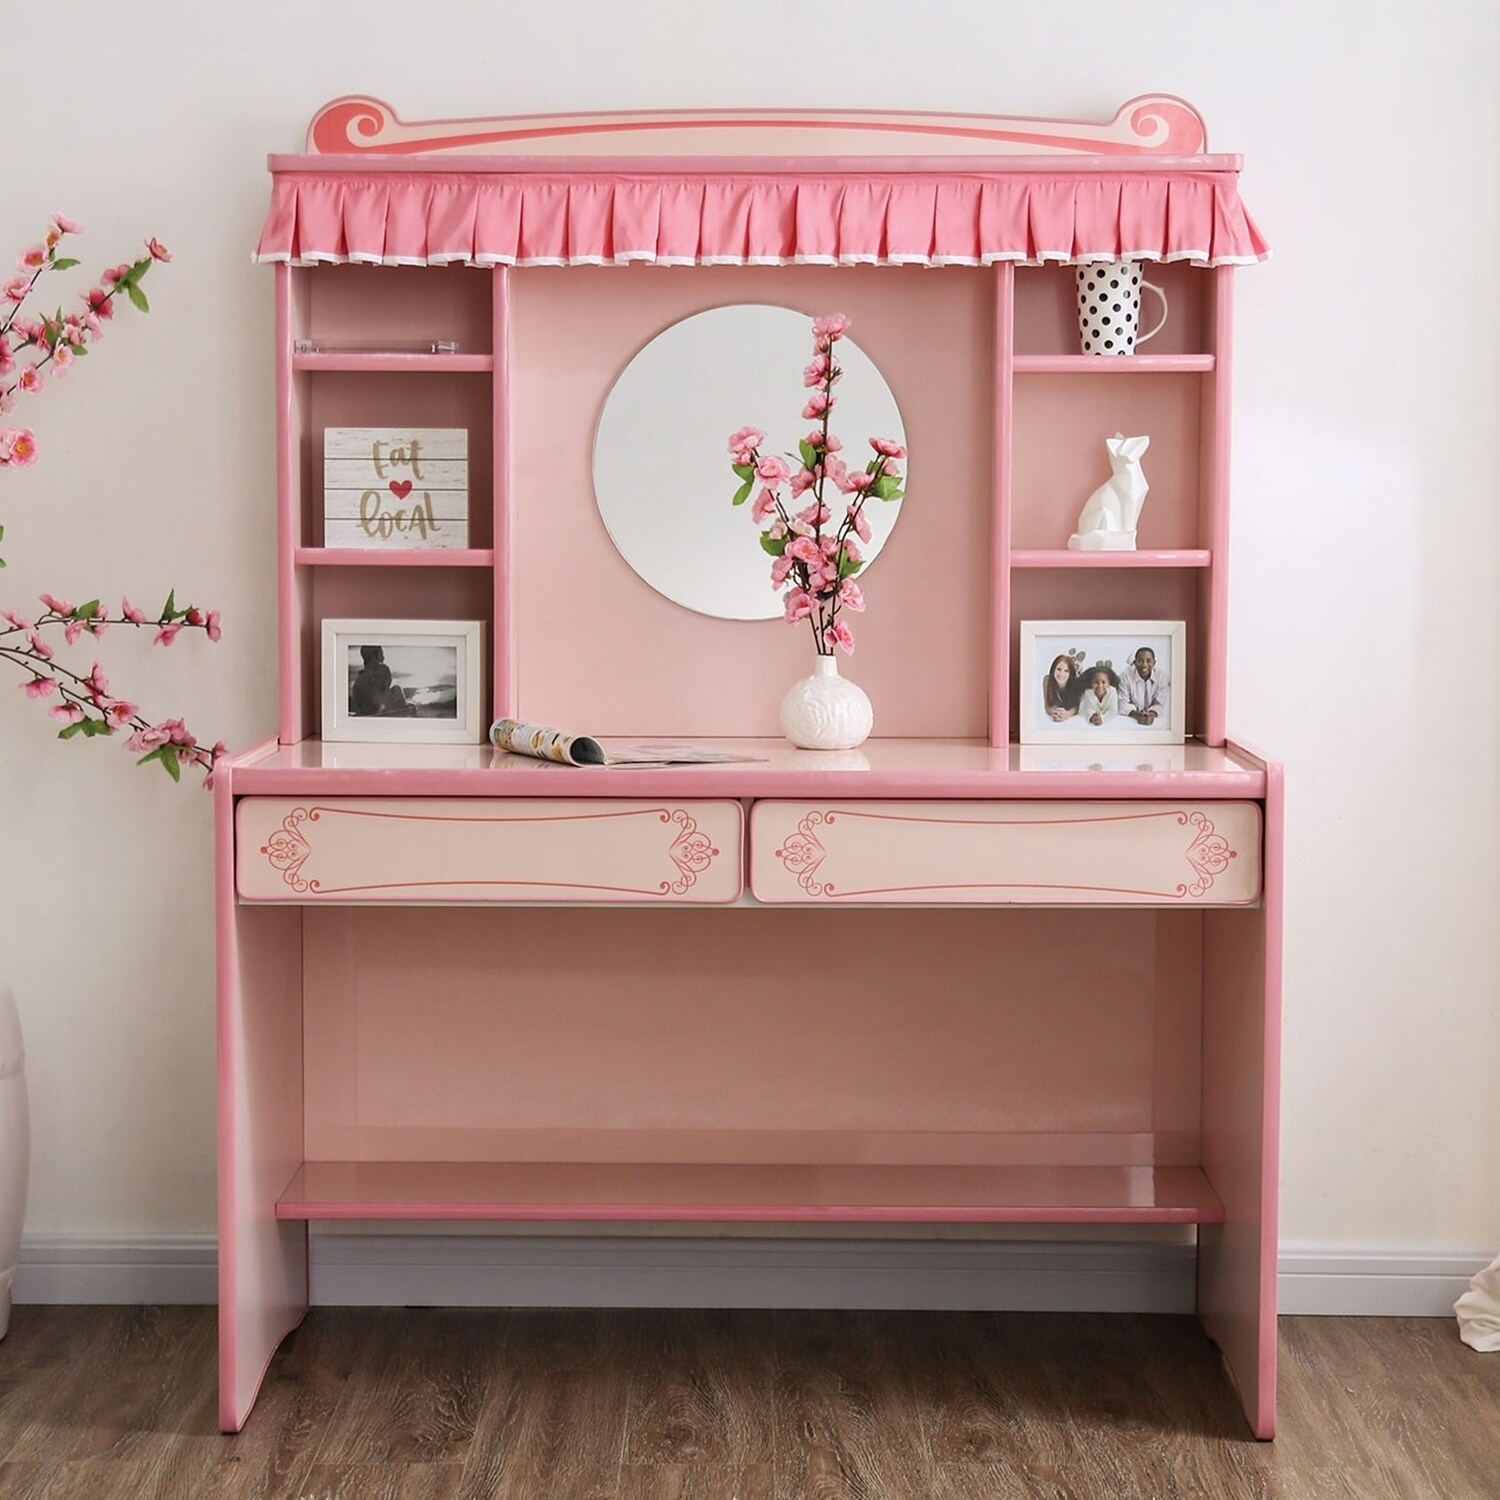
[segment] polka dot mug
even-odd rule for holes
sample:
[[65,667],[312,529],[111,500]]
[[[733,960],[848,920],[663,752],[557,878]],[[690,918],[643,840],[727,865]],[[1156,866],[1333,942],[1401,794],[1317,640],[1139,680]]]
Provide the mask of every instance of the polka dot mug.
[[[1140,262],[1126,261],[1112,262],[1085,262],[1076,267],[1079,324],[1082,353],[1098,355],[1127,355],[1162,330],[1168,318],[1167,297],[1161,288],[1143,279]],[[1162,301],[1161,319],[1148,333],[1138,334],[1142,289],[1153,291]]]

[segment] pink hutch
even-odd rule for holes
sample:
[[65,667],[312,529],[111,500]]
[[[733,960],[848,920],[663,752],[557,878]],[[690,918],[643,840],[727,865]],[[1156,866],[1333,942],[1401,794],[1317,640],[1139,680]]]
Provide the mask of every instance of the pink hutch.
[[[275,1348],[307,1310],[310,1220],[955,1222],[1196,1226],[1198,1308],[1259,1437],[1274,1433],[1277,1123],[1282,884],[1281,767],[1226,737],[1225,698],[1233,270],[1266,252],[1237,195],[1238,157],[1208,154],[1201,119],[1179,99],[1133,100],[1105,125],[983,116],[750,112],[558,116],[407,124],[374,99],[338,99],[316,115],[304,155],[272,156],[273,201],[257,256],[276,273],[281,725],[277,737],[231,760],[217,780],[221,1425],[243,1425]],[[588,456],[601,401],[636,350],[687,313],[747,301],[846,313],[898,399],[912,456],[907,512],[871,577],[854,673],[875,702],[877,737],[856,752],[798,752],[776,737],[776,704],[810,650],[786,625],[692,615],[643,584],[611,546],[594,504]],[[560,767],[466,746],[325,744],[319,736],[321,622],[349,617],[484,621],[486,709],[611,735],[715,737],[760,760],[639,771]],[[1151,618],[1186,622],[1188,742],[1180,747],[1018,745],[1020,621]],[[323,432],[400,423],[468,429],[468,546],[443,552],[340,549],[323,545]],[[1112,359],[1078,354],[1072,263],[1125,257],[1149,261],[1172,315],[1148,353]],[[1151,489],[1136,552],[1068,552],[1066,540],[1115,430],[1151,434]]]

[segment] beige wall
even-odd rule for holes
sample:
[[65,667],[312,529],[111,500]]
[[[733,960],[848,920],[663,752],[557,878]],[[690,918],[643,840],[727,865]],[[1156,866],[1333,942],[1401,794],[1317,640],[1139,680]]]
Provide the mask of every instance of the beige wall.
[[[1500,927],[1494,666],[1500,560],[1494,424],[1500,405],[1496,99],[1500,30],[1492,0],[1447,0],[1424,13],[1400,2],[1152,5],[806,4],[476,6],[454,0],[338,6],[263,0],[253,8],[166,0],[129,13],[92,3],[22,9],[5,24],[8,89],[0,247],[31,243],[55,207],[87,223],[82,272],[157,233],[178,259],[149,278],[152,316],[120,318],[100,350],[28,413],[44,448],[36,468],[4,476],[1,601],[23,603],[41,590],[156,602],[171,586],[224,609],[225,641],[149,651],[110,639],[103,654],[120,687],[149,707],[241,744],[274,727],[271,274],[248,263],[266,197],[265,152],[296,149],[313,108],[343,91],[372,91],[412,117],[575,108],[817,104],[1106,115],[1129,96],[1166,87],[1203,109],[1214,146],[1246,153],[1245,194],[1278,256],[1240,279],[1231,723],[1237,733],[1287,760],[1290,790],[1284,1233],[1290,1242],[1465,1248],[1500,1241]],[[210,1229],[213,1211],[213,978],[209,799],[133,767],[117,745],[53,743],[51,720],[0,679],[0,970],[18,989],[28,1038],[35,1135],[31,1228],[34,1233],[159,1233]]]

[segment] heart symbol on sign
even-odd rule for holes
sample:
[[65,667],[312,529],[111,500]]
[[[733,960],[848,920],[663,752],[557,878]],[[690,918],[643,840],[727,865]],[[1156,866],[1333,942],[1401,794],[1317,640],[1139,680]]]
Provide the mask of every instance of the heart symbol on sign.
[[389,489],[397,499],[405,500],[412,489],[412,481],[390,481]]

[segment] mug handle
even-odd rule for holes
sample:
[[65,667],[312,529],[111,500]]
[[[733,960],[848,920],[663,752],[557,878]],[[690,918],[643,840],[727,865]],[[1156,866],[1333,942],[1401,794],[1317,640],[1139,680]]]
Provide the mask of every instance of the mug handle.
[[1160,298],[1162,307],[1160,320],[1149,332],[1138,335],[1135,341],[1136,348],[1140,346],[1160,332],[1166,325],[1168,318],[1168,302],[1164,289],[1142,278],[1142,290],[1148,290],[1154,293]]

